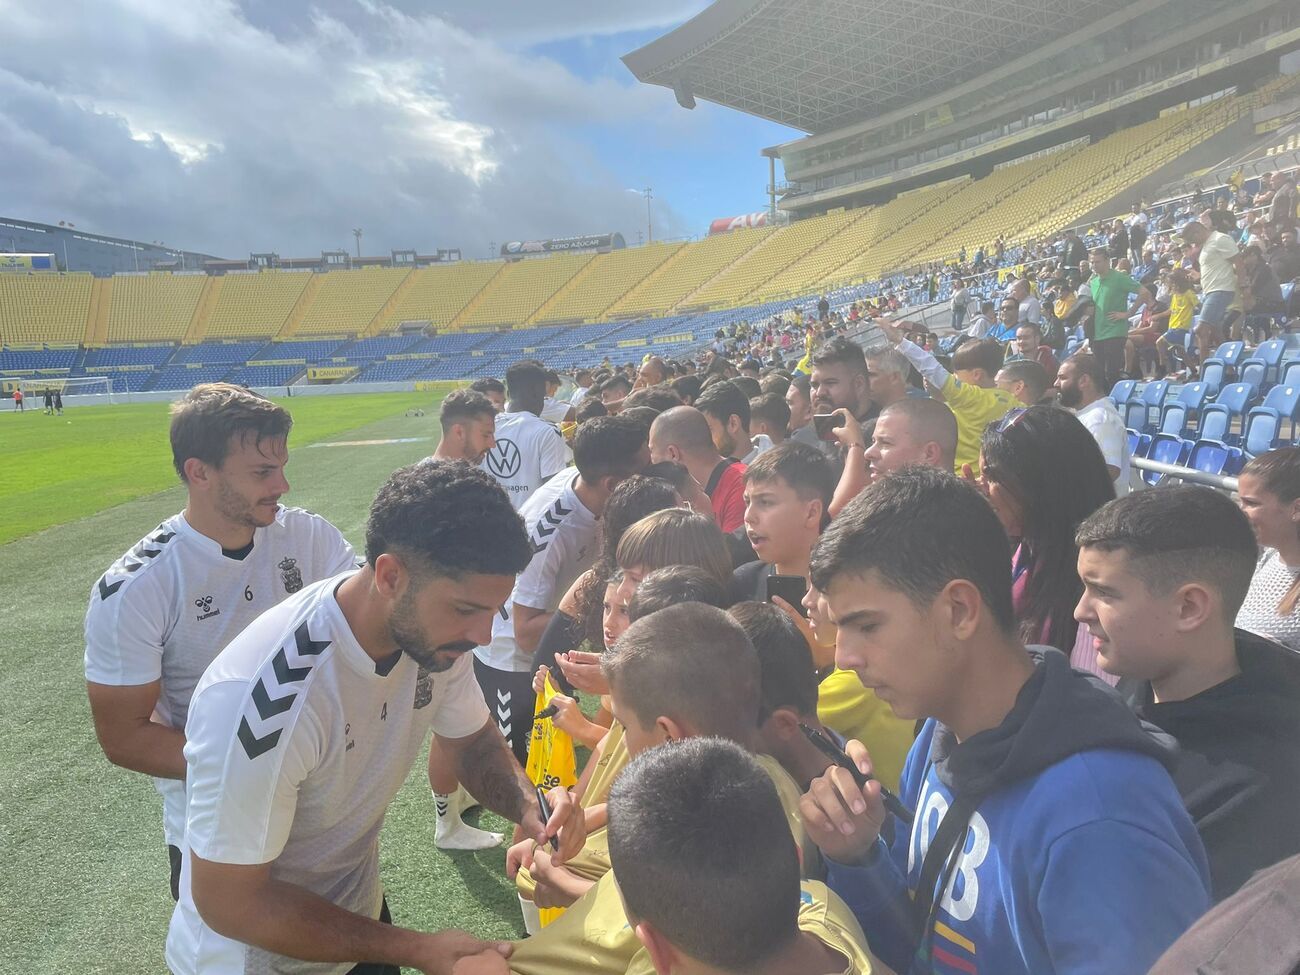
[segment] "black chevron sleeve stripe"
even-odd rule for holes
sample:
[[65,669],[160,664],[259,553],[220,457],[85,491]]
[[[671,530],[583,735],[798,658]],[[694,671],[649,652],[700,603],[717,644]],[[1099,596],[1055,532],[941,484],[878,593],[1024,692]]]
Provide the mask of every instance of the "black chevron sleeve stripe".
[[305,619],[294,632],[297,653],[301,656],[314,656],[318,655],[331,645],[331,641],[315,641],[310,636]]
[[564,508],[558,499],[554,504],[552,509],[557,516],[562,517],[572,513],[572,509]]
[[120,579],[110,584],[107,583],[107,575],[100,577],[98,584],[98,590],[101,597],[101,601],[105,601],[119,590],[125,580]]
[[242,746],[251,761],[275,747],[282,733],[282,729],[277,729],[260,738],[255,736],[246,717],[241,719],[237,734]]
[[273,657],[272,664],[277,681],[280,685],[299,682],[305,679],[311,672],[311,667],[291,667],[288,662],[285,648],[281,647]]
[[539,542],[533,539],[532,544],[533,553],[537,554],[545,551],[549,544],[549,542]]
[[266,720],[284,712],[291,708],[296,697],[296,693],[291,693],[279,698],[271,698],[262,679],[259,679],[254,686],[251,695],[253,701],[261,718]]

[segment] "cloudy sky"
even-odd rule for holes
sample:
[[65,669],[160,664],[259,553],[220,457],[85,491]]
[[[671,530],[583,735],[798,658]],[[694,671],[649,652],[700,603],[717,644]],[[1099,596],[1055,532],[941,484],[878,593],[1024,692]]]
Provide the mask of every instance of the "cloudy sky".
[[405,0],[63,0],[55,4],[0,0],[0,215],[52,222],[69,219],[80,228],[235,257],[263,249],[302,255],[336,247],[354,248],[350,228],[362,227],[364,252],[460,246],[467,257],[486,257],[490,241],[618,230],[633,244],[645,226],[645,201],[629,189],[653,186],[655,238],[704,233],[711,218],[762,208],[767,171],[758,150],[799,133],[703,103],[693,113],[678,108],[669,90],[637,84],[618,58],[698,12],[709,0]]

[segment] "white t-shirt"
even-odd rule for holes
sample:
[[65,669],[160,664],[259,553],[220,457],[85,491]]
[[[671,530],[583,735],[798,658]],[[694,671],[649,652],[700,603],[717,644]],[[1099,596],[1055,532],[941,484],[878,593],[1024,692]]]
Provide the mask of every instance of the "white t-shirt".
[[1236,293],[1236,274],[1230,261],[1239,254],[1238,245],[1229,235],[1212,230],[1201,248],[1198,264],[1201,276],[1201,287],[1202,295],[1217,291]]
[[566,467],[570,461],[570,450],[557,428],[531,413],[525,412],[501,413],[496,416],[495,443],[480,465],[496,479],[507,492],[516,510],[520,510],[530,494],[544,482]]
[[532,654],[519,650],[514,637],[513,607],[515,603],[537,609],[553,612],[572,583],[594,564],[599,544],[599,521],[578,498],[573,488],[579,473],[571,467],[557,475],[536,491],[519,511],[529,533],[534,553],[530,563],[519,576],[509,599],[495,617],[491,644],[474,650],[484,664],[501,671],[523,672],[531,669]]
[[591,387],[578,387],[575,390],[570,400],[570,405],[576,408],[581,402],[588,392]]
[[1042,321],[1042,310],[1041,303],[1037,297],[1031,294],[1021,301],[1019,307],[1019,321],[1040,325]]
[[1117,497],[1126,495],[1131,488],[1130,454],[1127,432],[1122,418],[1108,397],[1104,396],[1077,411],[1076,416],[1097,442],[1107,465],[1119,471],[1114,483]]
[[773,448],[774,445],[769,437],[765,434],[758,434],[751,437],[752,445],[751,449],[740,461],[747,466],[751,464],[763,453]]
[[[128,687],[162,681],[154,720],[176,729],[184,728],[191,696],[202,674],[221,650],[262,613],[305,586],[356,566],[355,552],[335,527],[323,518],[301,509],[281,507],[272,526],[255,529],[252,548],[239,558],[223,552],[219,543],[192,528],[181,513],[171,517],[112,565],[92,589],[85,619],[85,674],[88,682]],[[181,846],[184,835],[185,787],[181,780],[155,779],[155,785],[164,798],[164,832],[167,844]]]
[[558,424],[562,422],[571,408],[571,404],[567,402],[553,398],[547,397],[544,402],[542,411],[540,415],[543,420],[552,424]]
[[347,910],[377,919],[382,903],[377,840],[387,807],[408,776],[431,727],[442,737],[459,738],[475,733],[489,721],[468,653],[441,674],[424,671],[404,653],[387,665],[377,664],[359,645],[334,595],[351,572],[318,582],[262,615],[228,646],[199,681],[190,710],[185,751],[190,795],[179,901],[172,916],[166,947],[166,964],[175,975],[243,975],[254,972],[329,975],[346,971],[355,963],[325,964],[288,959],[219,935],[202,921],[191,895],[191,853],[218,863],[247,865],[271,863],[271,878],[301,887]]

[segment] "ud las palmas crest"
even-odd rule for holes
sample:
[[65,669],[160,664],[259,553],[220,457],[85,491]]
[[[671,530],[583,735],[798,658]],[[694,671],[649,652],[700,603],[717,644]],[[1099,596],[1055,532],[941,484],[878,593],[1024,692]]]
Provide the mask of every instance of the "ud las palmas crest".
[[297,566],[295,557],[286,557],[278,563],[286,593],[292,594],[302,589],[304,584],[300,570]]

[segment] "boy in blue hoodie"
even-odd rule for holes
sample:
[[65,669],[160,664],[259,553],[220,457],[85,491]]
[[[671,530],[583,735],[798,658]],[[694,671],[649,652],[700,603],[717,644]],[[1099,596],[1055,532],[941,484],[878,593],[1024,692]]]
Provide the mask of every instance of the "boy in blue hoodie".
[[[815,780],[800,804],[806,827],[828,861],[828,883],[853,909],[881,960],[899,973],[1120,975],[1145,973],[1162,952],[1210,906],[1204,849],[1166,769],[1173,753],[1143,728],[1121,700],[1092,678],[1071,670],[1066,656],[1050,648],[1027,648],[1017,639],[1011,601],[1008,542],[994,512],[973,487],[935,469],[907,468],[868,487],[831,525],[812,554],[811,575],[839,627],[835,663],[854,672],[901,717],[926,719],[903,772],[900,799],[916,814],[911,827],[885,810],[877,782],[859,786],[847,770],[835,767]],[[871,759],[859,742],[847,750],[862,773],[870,774]]]

